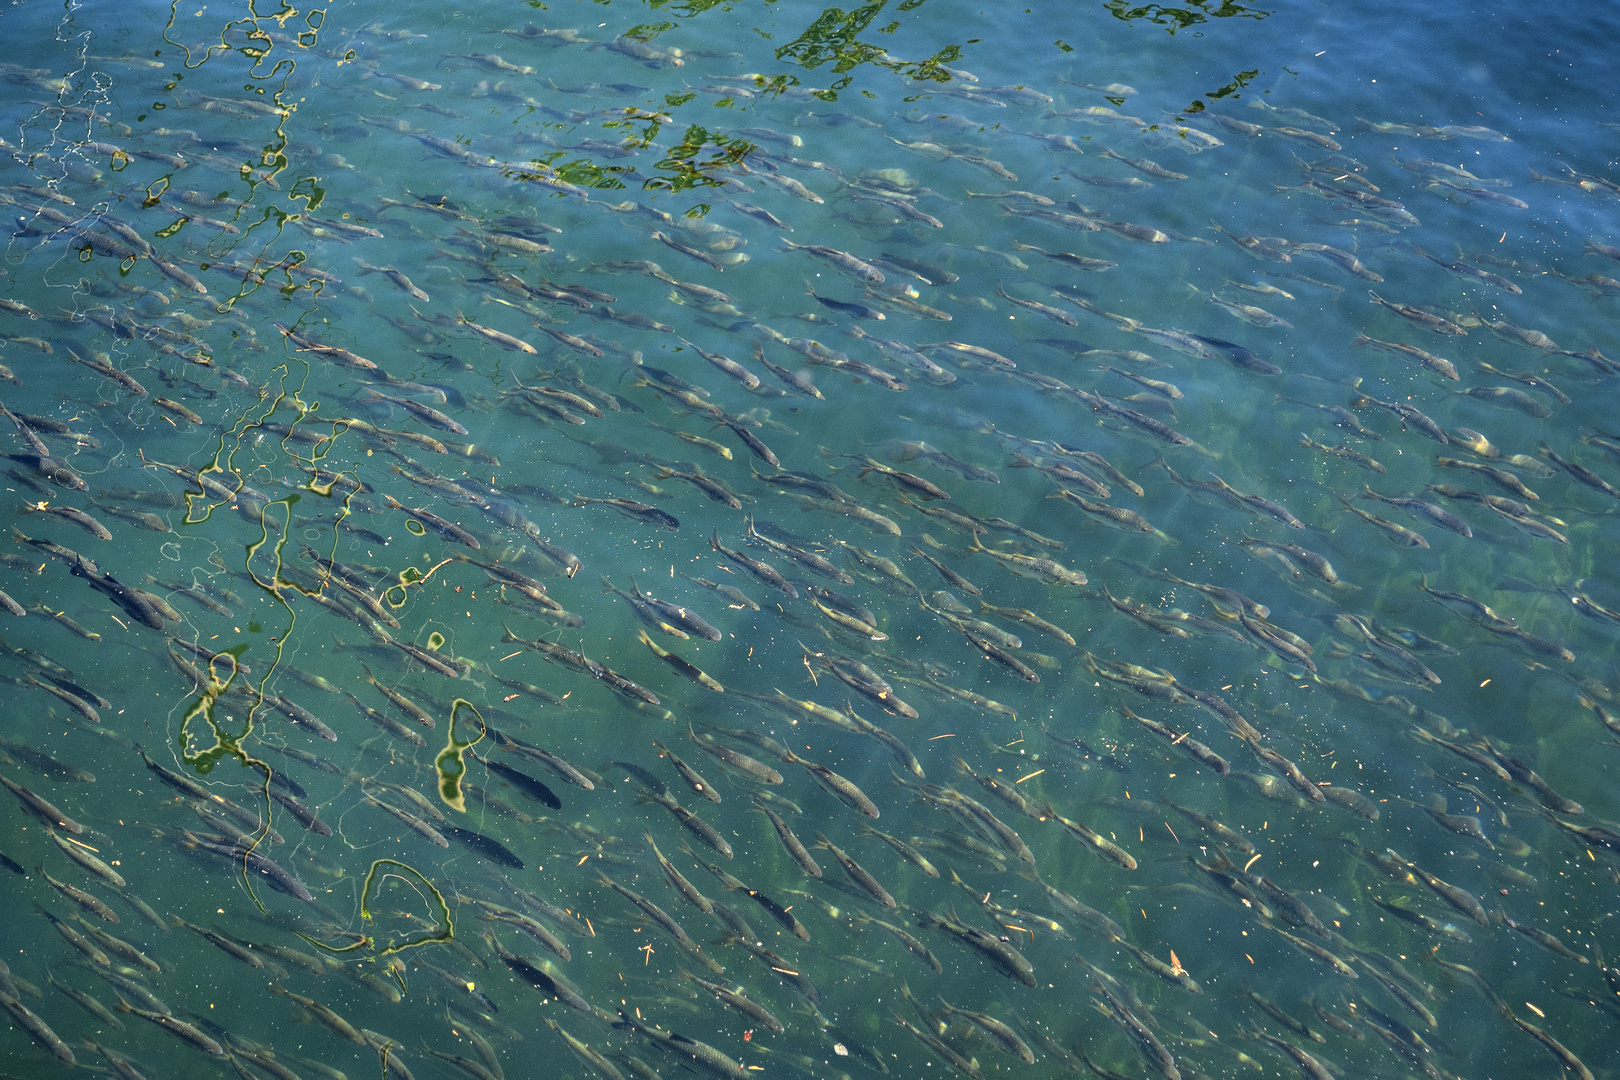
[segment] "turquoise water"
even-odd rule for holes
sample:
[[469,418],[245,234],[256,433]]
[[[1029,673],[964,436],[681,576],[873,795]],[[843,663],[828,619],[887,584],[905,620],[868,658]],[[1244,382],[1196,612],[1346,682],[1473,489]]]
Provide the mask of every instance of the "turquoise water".
[[6,945],[9,1076],[47,1075],[66,1060],[154,1077],[809,1075],[1407,1076],[1615,1075],[1616,683],[1617,200],[1607,11],[1106,5],[993,9],[935,0],[861,6],[621,2],[476,8],[14,7],[6,16],[2,193],[12,222],[0,288],[8,441],[4,723]]

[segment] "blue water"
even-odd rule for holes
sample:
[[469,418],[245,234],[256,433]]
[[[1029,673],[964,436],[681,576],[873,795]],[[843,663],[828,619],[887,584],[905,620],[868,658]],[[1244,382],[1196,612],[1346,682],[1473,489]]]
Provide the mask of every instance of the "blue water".
[[[1605,9],[1054,5],[1000,8],[932,0],[859,6],[623,1],[491,8],[13,7],[5,16],[1,191],[13,226],[0,279],[0,360],[11,373],[5,567],[3,771],[22,791],[3,819],[8,1076],[48,1075],[68,1056],[149,1076],[738,1075],[1101,1075],[1614,1075],[1616,800],[1608,775],[1620,730],[1615,648],[1620,168],[1608,76],[1617,16]],[[83,1008],[63,986],[109,1007],[166,1008],[197,1033]],[[747,924],[698,910],[666,879],[644,833],[699,892]],[[756,797],[813,850],[818,880],[785,848]],[[684,827],[647,792],[649,774],[713,832]],[[697,741],[715,729],[758,763],[726,766]],[[603,874],[664,910],[693,949],[603,881]],[[1033,1054],[954,1013],[943,1002],[1008,1023]],[[846,876],[818,834],[851,856],[892,900]],[[731,1008],[684,972],[747,994],[755,1011]],[[920,853],[937,879],[864,830],[869,823]],[[632,611],[631,586],[692,613]],[[272,986],[336,1010],[360,1042]],[[85,939],[77,915],[141,951]]]

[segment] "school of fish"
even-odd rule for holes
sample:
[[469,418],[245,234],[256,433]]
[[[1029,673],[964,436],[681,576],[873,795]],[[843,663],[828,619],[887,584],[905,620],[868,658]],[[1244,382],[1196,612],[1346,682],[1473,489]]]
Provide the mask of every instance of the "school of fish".
[[[79,72],[6,61],[0,197],[13,227],[0,292],[7,533],[0,571],[4,817],[6,1076],[84,1064],[119,1075],[341,1080],[348,1076],[837,1077],[963,1075],[1142,1077],[1616,1075],[1620,810],[1606,775],[1620,742],[1617,359],[1620,176],[1516,165],[1510,135],[1483,126],[1320,115],[1255,94],[1185,112],[1080,60],[1054,85],[990,85],[952,56],[906,59],[869,48],[866,97],[750,72],[765,54],[672,47],[656,28],[487,27],[453,53],[406,24],[341,27],[247,18],[187,64],[83,53]],[[1493,241],[1555,198],[1615,227],[1546,256]],[[77,76],[94,67],[161,104],[142,114]],[[1549,324],[1537,312],[1587,296],[1584,320]],[[258,88],[221,68],[250,55]],[[832,47],[808,30],[788,54]],[[409,169],[357,166],[379,152]]]

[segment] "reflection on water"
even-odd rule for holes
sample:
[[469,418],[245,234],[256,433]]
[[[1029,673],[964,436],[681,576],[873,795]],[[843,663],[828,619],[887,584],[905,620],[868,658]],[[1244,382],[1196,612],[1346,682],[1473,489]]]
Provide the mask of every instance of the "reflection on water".
[[1602,32],[1513,14],[1425,23],[1379,11],[1296,13],[1237,3],[984,11],[939,0],[838,8],[621,2],[495,10],[18,10],[5,65],[4,198],[13,223],[0,291],[12,541],[3,558],[6,828],[8,1073],[33,1076],[74,1061],[132,1076],[564,1075],[1064,1073],[1116,1076],[1613,1074],[1616,805],[1606,778],[1620,728],[1614,657],[1616,292],[1614,127],[1589,98]]

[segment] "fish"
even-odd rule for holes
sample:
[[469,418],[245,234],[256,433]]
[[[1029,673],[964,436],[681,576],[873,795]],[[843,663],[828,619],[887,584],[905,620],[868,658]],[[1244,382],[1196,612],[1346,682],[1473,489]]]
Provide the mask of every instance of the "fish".
[[918,917],[924,924],[938,929],[952,936],[977,953],[1003,974],[1026,986],[1033,987],[1038,985],[1033,968],[1017,949],[993,935],[977,928],[964,924],[952,917],[929,911],[918,912]]
[[637,801],[656,803],[669,811],[684,828],[724,857],[731,858],[735,855],[730,844],[714,827],[680,804],[673,796],[653,791],[638,792]]
[[18,800],[24,810],[36,818],[48,828],[59,829],[74,835],[82,835],[85,831],[85,827],[59,810],[52,804],[29,789],[12,781],[7,777],[0,775],[0,785],[4,785]]
[[876,267],[852,255],[824,245],[802,245],[784,240],[784,251],[804,251],[814,257],[822,260],[837,269],[859,280],[875,284],[883,284],[887,277]]
[[[352,260],[360,267],[362,274],[379,273],[388,278],[394,285],[417,301],[425,303],[431,302],[431,296],[417,286],[403,273],[394,267],[376,267],[358,258]],[[420,83],[420,88],[437,87],[433,84],[420,80],[413,80]],[[408,78],[404,76],[384,76],[397,79]]]
[[446,849],[449,845],[448,840],[430,824],[415,815],[393,805],[368,796],[366,802],[386,812],[431,843]]
[[481,755],[473,754],[471,758],[479,763],[504,782],[534,801],[551,809],[560,809],[562,805],[560,798],[548,786],[538,779],[513,767]]
[[1207,301],[1243,321],[1262,328],[1270,328],[1293,329],[1293,325],[1286,320],[1257,306],[1244,304],[1224,298],[1212,292]]
[[1368,294],[1373,303],[1389,309],[1420,328],[1443,335],[1467,336],[1467,331],[1463,327],[1452,321],[1412,306],[1388,301],[1369,290]]
[[1230,764],[1226,759],[1201,742],[1191,737],[1191,732],[1177,732],[1168,725],[1139,715],[1122,705],[1116,705],[1116,710],[1128,718],[1136,720],[1148,730],[1164,739],[1197,761],[1207,766],[1221,776],[1230,773]]
[[521,858],[500,842],[475,830],[444,824],[435,827],[441,834],[462,844],[477,854],[499,865],[521,870],[525,864]]
[[759,611],[759,605],[733,586],[713,582],[707,579],[691,577],[683,574],[685,578],[726,598],[733,608]]
[[876,805],[861,789],[847,779],[824,765],[804,760],[790,751],[782,757],[785,763],[801,765],[816,783],[841,802],[868,818],[873,819],[880,817],[880,811]]
[[1082,824],[1062,816],[1048,802],[1043,809],[1044,816],[1058,822],[1068,832],[1090,848],[1100,857],[1126,870],[1135,870],[1138,865],[1136,859],[1121,847]]
[[981,553],[1000,562],[1012,573],[1040,580],[1050,585],[1077,587],[1087,584],[1087,578],[1084,572],[1071,570],[1052,559],[983,547],[976,535],[967,551],[974,553]]
[[631,519],[641,523],[678,532],[680,525],[678,518],[660,509],[635,500],[621,497],[613,498],[590,498],[573,495],[573,504],[577,506],[595,505],[606,505]]
[[[141,1018],[178,1039],[212,1056],[225,1056],[226,1052],[223,1046],[196,1025],[168,1014],[145,1009],[128,1003],[121,996],[117,1011]],[[0,1004],[5,1004],[1,998]]]
[[1351,345],[1352,348],[1370,347],[1389,354],[1410,359],[1452,381],[1458,381],[1460,377],[1454,364],[1450,361],[1409,345],[1379,341],[1359,333]]
[[1469,469],[1479,473],[1506,490],[1528,501],[1538,501],[1540,497],[1519,479],[1517,475],[1507,470],[1480,463],[1444,457],[1436,457],[1436,464],[1443,468],[1454,468]]
[[1373,458],[1345,444],[1330,446],[1315,441],[1307,434],[1302,434],[1299,446],[1348,461],[1362,468],[1375,473],[1382,474],[1386,472],[1385,467]]
[[[639,26],[496,25],[521,53],[468,52],[419,72],[425,28],[396,18],[256,37],[269,61],[310,51],[357,63],[347,96],[213,91],[188,74],[144,123],[121,124],[157,31],[81,57],[26,9],[17,37],[43,44],[0,72],[53,138],[0,192],[15,233],[0,317],[10,363],[8,482],[34,525],[0,554],[13,724],[0,763],[23,812],[0,865],[34,881],[53,920],[13,919],[28,957],[66,943],[37,1000],[26,964],[0,968],[0,990],[68,1038],[79,1060],[131,1080],[156,1071],[63,1027],[77,1006],[104,1032],[131,1021],[70,986],[89,972],[241,1078],[346,1080],[340,1059],[255,1030],[254,998],[205,993],[221,957],[362,1017],[344,988],[444,1003],[390,1036],[347,1023],[301,995],[280,1019],[310,1020],[399,1080],[424,1062],[483,1080],[531,1058],[610,1077],[802,1073],[1041,1070],[1164,1078],[1290,1067],[1315,1080],[1351,1067],[1332,1041],[1361,1039],[1414,1075],[1468,1073],[1456,1028],[1583,1076],[1591,1041],[1556,1001],[1508,1006],[1503,966],[1531,955],[1599,978],[1552,984],[1578,1002],[1620,986],[1590,935],[1604,877],[1569,873],[1557,920],[1530,915],[1548,863],[1600,866],[1620,848],[1581,739],[1620,737],[1620,695],[1597,650],[1620,620],[1602,561],[1620,439],[1598,415],[1619,366],[1596,350],[1613,237],[1518,229],[1495,218],[1608,203],[1620,181],[1563,167],[1525,189],[1405,151],[1383,177],[1369,146],[1506,137],[1376,82],[1364,109],[1402,110],[1352,131],[1236,79],[1178,114],[1122,110],[1178,91],[1126,52],[1075,84],[1030,50],[1019,73],[981,81],[906,24],[864,37],[816,7],[766,40]],[[1500,340],[1451,357],[1375,336],[1390,310],[1425,332]],[[1209,894],[1260,920],[1198,948],[1184,932]],[[1394,832],[1440,828],[1448,865],[1390,855]],[[282,254],[233,249],[253,222],[304,230]],[[290,108],[332,139],[258,146]],[[1586,144],[1605,131],[1570,93],[1550,99]],[[666,249],[729,279],[724,291],[651,262]],[[270,911],[262,930],[244,930],[230,890],[244,884]],[[1247,997],[1214,993],[1214,978],[1249,950]],[[72,71],[112,72],[111,96],[78,101]],[[40,275],[78,256],[84,281],[69,297]],[[1402,295],[1347,305],[1343,274]],[[431,784],[460,770],[466,812],[446,808]],[[908,987],[950,963],[982,985]],[[1304,995],[1302,971],[1366,993]],[[1430,35],[1431,66],[1450,71],[1460,46]],[[1040,993],[1013,1011],[995,974]],[[1082,41],[1112,17],[1098,8],[1064,34]],[[1016,46],[1014,28],[986,24],[985,49]],[[1192,1009],[1156,995],[1159,983],[1202,997]],[[558,1001],[611,1027],[569,1027]],[[102,908],[149,931],[111,934]],[[519,956],[512,929],[546,950]]]
[[670,1053],[680,1059],[691,1069],[711,1077],[739,1080],[748,1075],[747,1068],[708,1044],[674,1032],[666,1032],[646,1024],[621,1009],[619,1015],[625,1027],[662,1046]]
[[1159,179],[1171,181],[1188,179],[1188,175],[1175,172],[1165,168],[1157,163],[1145,158],[1132,158],[1120,155],[1108,147],[1099,156],[1120,162],[1128,167]]
[[789,582],[770,564],[755,559],[739,551],[727,548],[720,542],[718,528],[712,534],[710,542],[711,548],[742,569],[761,583],[786,594],[791,598],[798,598],[798,589]]
[[694,793],[713,803],[719,804],[722,800],[718,792],[694,769],[657,740],[653,740],[652,745],[660,751],[661,756],[667,758],[672,766]]
[[1442,508],[1415,498],[1402,496],[1386,496],[1374,491],[1369,485],[1363,485],[1364,497],[1372,499],[1392,505],[1404,510],[1414,517],[1439,526],[1464,537],[1473,537],[1473,531],[1466,522]]
[[668,664],[685,677],[715,692],[724,692],[723,686],[694,665],[671,652],[660,647],[647,636],[644,630],[638,630],[638,639],[652,651],[654,655]]
[[848,879],[866,893],[869,898],[886,908],[894,908],[898,906],[892,894],[878,882],[876,878],[850,856],[835,845],[822,832],[816,831],[817,847],[828,850],[843,869]]
[[73,1066],[76,1062],[73,1051],[46,1022],[21,1002],[13,993],[0,992],[0,1005],[29,1038],[64,1065]]
[[460,435],[468,434],[467,428],[439,410],[408,398],[397,397],[372,389],[363,401],[386,401],[401,407],[419,420],[433,427]]
[[1416,864],[1402,858],[1391,849],[1389,854],[1404,866],[1447,903],[1479,924],[1488,927],[1490,923],[1489,917],[1476,897],[1461,888],[1450,884],[1419,868]]
[[1552,416],[1552,409],[1524,392],[1511,387],[1494,386],[1496,387],[1471,387],[1463,392],[1471,397],[1497,404],[1502,404],[1536,418],[1546,418]]
[[1388,539],[1397,544],[1428,549],[1430,545],[1425,537],[1420,533],[1357,508],[1347,498],[1340,496],[1341,503],[1346,511],[1352,513],[1383,531]]
[[786,1030],[785,1025],[763,1006],[751,999],[747,994],[701,978],[682,969],[681,976],[713,995],[726,1005],[771,1031],[780,1033]]
[[420,508],[408,509],[391,495],[383,494],[384,501],[394,509],[404,511],[417,521],[431,528],[445,539],[462,544],[474,550],[481,550],[482,545],[477,537],[465,529],[432,512]]
[[1016,306],[1026,309],[1052,321],[1068,326],[1077,326],[1078,322],[1074,317],[1060,309],[1033,301],[1018,299],[1007,294],[999,281],[996,287],[996,294]]

